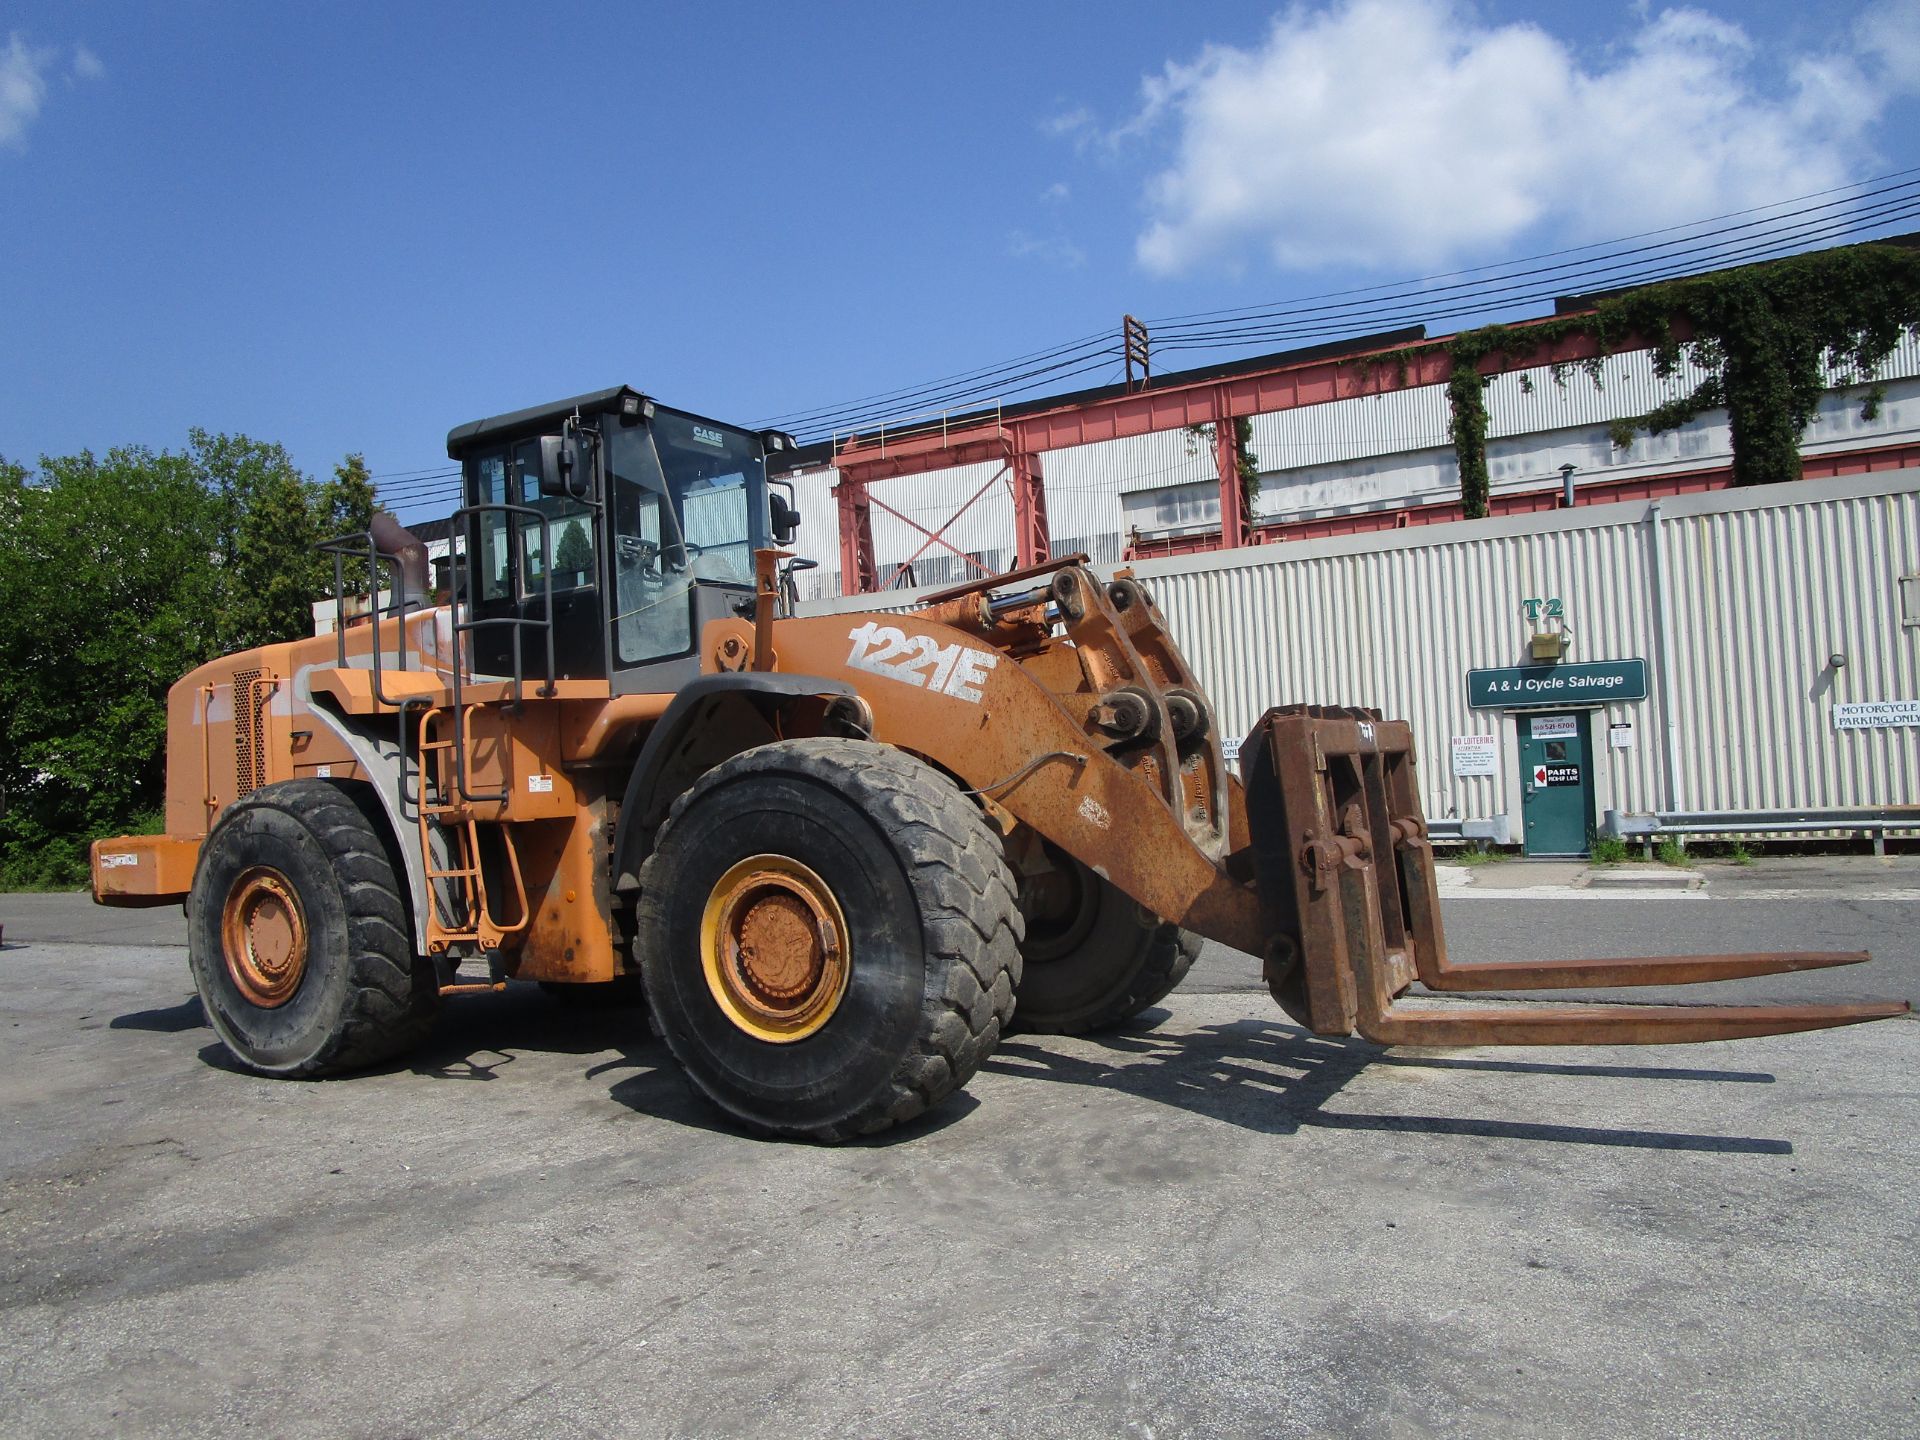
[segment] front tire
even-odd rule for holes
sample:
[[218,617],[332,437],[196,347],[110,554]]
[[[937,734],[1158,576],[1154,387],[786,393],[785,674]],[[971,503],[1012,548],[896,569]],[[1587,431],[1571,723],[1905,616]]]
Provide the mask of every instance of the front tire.
[[695,1089],[734,1121],[755,1133],[833,1142],[876,1132],[921,1114],[964,1085],[993,1049],[1011,1016],[1020,970],[1020,917],[1000,842],[978,809],[941,775],[898,749],[845,739],[806,739],[761,746],[718,765],[678,799],[641,873],[638,945],[653,1023]]
[[1078,1035],[1118,1025],[1158,1003],[1180,983],[1200,953],[1201,937],[1153,917],[1089,867],[1049,843],[1043,842],[1046,865],[1025,876],[1021,892],[1026,928],[1023,950],[1024,973],[1018,997],[1018,1028],[1030,1032]]
[[259,1073],[290,1078],[323,1075],[374,1064],[408,1049],[429,1030],[439,994],[432,966],[416,959],[395,858],[375,821],[379,803],[366,786],[305,779],[268,785],[227,807],[202,847],[189,902],[189,964],[205,1011],[219,1038],[244,1066]]

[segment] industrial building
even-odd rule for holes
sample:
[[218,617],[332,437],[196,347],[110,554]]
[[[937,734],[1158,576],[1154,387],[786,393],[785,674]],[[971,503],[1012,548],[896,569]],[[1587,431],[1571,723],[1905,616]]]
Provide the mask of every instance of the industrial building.
[[[1527,854],[1585,854],[1592,836],[1662,815],[1683,834],[1809,834],[1839,831],[1901,836],[1920,814],[1920,492],[1920,467],[1258,546],[1144,561],[1135,564],[1216,706],[1226,736],[1243,736],[1266,706],[1294,702],[1368,705],[1414,725],[1424,803],[1436,827],[1519,847]],[[910,607],[911,595],[818,599],[806,612]]]
[[[1706,491],[1731,486],[1732,444],[1724,411],[1707,414],[1673,431],[1614,445],[1611,422],[1644,412],[1700,379],[1689,361],[1674,379],[1659,380],[1646,350],[1604,357],[1598,381],[1574,366],[1535,365],[1494,376],[1487,388],[1492,515],[1559,509],[1569,483],[1578,506]],[[1252,415],[1250,449],[1260,469],[1248,543],[1268,543],[1421,525],[1460,518],[1459,483],[1443,383],[1429,383]],[[1041,459],[1050,553],[1086,553],[1097,564],[1215,548],[1221,544],[1221,490],[1211,438],[1178,427],[1047,451]],[[881,588],[935,587],[1015,565],[1019,519],[1011,466],[995,459],[923,469],[873,482],[872,549]],[[1802,441],[1808,478],[1920,465],[1920,338],[1906,334],[1873,385],[1835,383]],[[829,444],[799,450],[786,465],[804,519],[795,550],[816,566],[796,578],[803,599],[860,592],[843,565],[842,475]],[[1282,376],[1329,361],[1325,348],[1161,377],[1143,399],[1247,376]],[[1009,407],[1003,420],[1060,409],[1088,412],[1132,398],[1118,386]],[[1357,341],[1332,355],[1362,355],[1409,338],[1400,334]]]
[[[1432,371],[1368,389],[1365,356],[1409,343],[1403,332],[1039,401],[799,451],[786,468],[801,512],[799,592],[806,612],[908,608],[929,589],[1079,551],[1103,565],[1130,564],[1153,592],[1233,737],[1274,703],[1359,704],[1414,722],[1425,802],[1437,832],[1514,845],[1531,854],[1585,854],[1596,834],[1903,836],[1920,824],[1920,340],[1908,332],[1869,387],[1837,373],[1802,441],[1803,481],[1735,490],[1726,412],[1710,412],[1671,432],[1615,444],[1613,421],[1643,413],[1699,380],[1690,366],[1662,380],[1648,351],[1564,353],[1487,377],[1489,517],[1463,521],[1443,376]],[[1248,514],[1222,514],[1235,483],[1217,417],[1244,417],[1260,480]]]

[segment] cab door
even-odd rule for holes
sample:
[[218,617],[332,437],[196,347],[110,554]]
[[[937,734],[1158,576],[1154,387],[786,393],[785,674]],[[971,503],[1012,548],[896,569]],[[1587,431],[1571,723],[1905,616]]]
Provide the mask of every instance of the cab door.
[[[599,509],[588,502],[543,494],[540,489],[540,442],[536,436],[474,457],[469,463],[469,503],[483,508],[471,518],[467,536],[473,620],[552,620],[555,679],[604,678],[607,673],[600,560]],[[499,675],[513,674],[515,647],[519,650],[522,677],[530,681],[546,678],[546,638],[540,625],[489,624],[471,633],[463,647],[475,672]],[[581,451],[591,458],[599,447],[587,445]]]

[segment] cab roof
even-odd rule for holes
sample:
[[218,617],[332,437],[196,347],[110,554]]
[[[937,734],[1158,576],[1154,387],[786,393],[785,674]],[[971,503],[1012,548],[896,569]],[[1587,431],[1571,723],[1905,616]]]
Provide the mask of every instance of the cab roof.
[[583,415],[617,409],[623,397],[633,396],[646,404],[646,397],[632,387],[621,385],[541,405],[468,422],[452,429],[447,435],[447,452],[450,458],[463,459],[467,452],[481,445],[552,432],[563,420],[577,412]]

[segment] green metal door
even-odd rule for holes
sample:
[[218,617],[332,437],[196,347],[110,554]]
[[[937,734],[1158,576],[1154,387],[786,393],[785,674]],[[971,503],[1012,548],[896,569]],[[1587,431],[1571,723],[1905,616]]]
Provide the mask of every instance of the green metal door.
[[1592,784],[1589,763],[1588,711],[1565,713],[1522,713],[1518,718],[1524,824],[1524,853],[1531,855],[1584,855],[1588,853]]

